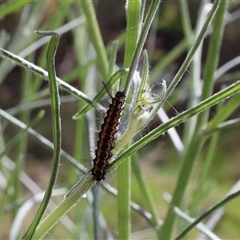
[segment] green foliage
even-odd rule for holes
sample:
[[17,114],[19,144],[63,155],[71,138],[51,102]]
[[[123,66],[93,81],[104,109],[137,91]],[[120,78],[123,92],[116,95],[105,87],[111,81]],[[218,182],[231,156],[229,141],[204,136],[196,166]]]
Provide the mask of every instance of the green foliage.
[[[6,18],[19,17],[19,21],[11,32],[2,27],[0,34],[0,71],[1,93],[8,82],[15,85],[11,88],[20,94],[12,96],[13,102],[2,102],[0,106],[0,157],[1,198],[0,209],[0,238],[47,239],[60,238],[77,239],[107,239],[111,238],[128,239],[181,239],[185,236],[192,239],[203,238],[203,234],[211,239],[220,239],[222,234],[231,238],[239,236],[238,229],[223,233],[216,228],[227,213],[227,204],[231,205],[240,194],[239,183],[218,166],[219,160],[231,163],[232,160],[225,148],[220,149],[226,128],[230,133],[223,141],[236,142],[230,131],[239,128],[239,116],[233,119],[232,115],[239,106],[240,80],[238,71],[234,72],[232,68],[239,64],[239,56],[220,67],[221,49],[226,26],[238,21],[240,16],[231,10],[234,17],[230,18],[228,11],[234,8],[236,3],[230,4],[226,1],[216,1],[212,4],[202,3],[192,24],[191,5],[188,1],[180,1],[180,7],[173,3],[168,3],[175,11],[180,13],[182,21],[172,24],[180,29],[182,23],[184,37],[172,50],[162,56],[155,65],[150,63],[157,51],[153,43],[159,41],[157,33],[164,26],[161,8],[165,3],[128,0],[125,7],[127,25],[124,33],[115,38],[109,45],[105,46],[99,20],[95,11],[107,4],[93,1],[65,2],[24,2],[14,1],[1,5],[0,16],[6,24]],[[107,91],[113,96],[117,90],[125,91],[127,97],[120,123],[119,133],[107,171],[107,182],[96,184],[89,170],[89,166],[80,162],[87,156],[92,160],[96,142],[94,133],[96,117],[91,108],[102,111],[102,106],[98,103]],[[180,101],[183,96],[187,99],[186,108],[175,116],[169,119],[163,109]],[[38,147],[43,147],[51,151],[52,156],[40,163],[41,168],[48,166],[43,176],[37,166],[37,158],[42,156]],[[164,121],[145,134],[143,130],[152,123],[157,116]],[[161,153],[155,141],[168,141],[165,154]],[[152,164],[150,155],[155,152],[165,163]],[[125,50],[121,69],[117,64],[122,44]],[[157,81],[162,87],[162,94],[155,94],[151,91]],[[35,161],[29,157],[28,150],[33,143],[35,147]],[[174,75],[171,81],[158,80],[168,72]],[[70,63],[64,59],[59,60],[59,53],[66,53],[66,59],[70,57],[76,59]],[[180,55],[182,61],[177,71],[172,71]],[[44,115],[42,109],[47,109],[50,105],[52,114]],[[185,123],[180,136],[176,130],[181,123]],[[33,182],[34,177],[43,179],[44,183]],[[233,155],[238,156],[239,148],[237,143]],[[203,44],[209,35],[210,40],[206,48]],[[215,115],[211,113],[211,106],[216,106]],[[70,48],[65,33],[72,40]],[[167,131],[170,138],[162,138]],[[232,217],[239,223],[239,215]],[[53,139],[53,143],[46,138],[45,134]],[[52,129],[52,137],[48,133],[48,129]],[[38,208],[36,215],[33,206]],[[47,209],[52,211],[46,216]],[[112,234],[115,228],[118,234]],[[172,194],[162,194],[167,191]],[[188,52],[184,58],[184,51]],[[66,116],[68,110],[72,112]],[[64,151],[66,145],[68,150]]]

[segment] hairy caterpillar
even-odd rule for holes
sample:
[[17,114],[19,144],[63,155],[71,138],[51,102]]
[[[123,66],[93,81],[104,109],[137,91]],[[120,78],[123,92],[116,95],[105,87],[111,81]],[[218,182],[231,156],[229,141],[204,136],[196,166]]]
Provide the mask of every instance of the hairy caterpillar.
[[112,101],[107,111],[104,121],[101,126],[101,129],[99,133],[99,139],[97,143],[97,148],[95,151],[95,157],[93,161],[93,166],[91,170],[89,171],[91,172],[93,177],[95,181],[100,181],[105,179],[106,170],[109,164],[109,160],[112,156],[112,149],[113,149],[115,145],[116,136],[117,130],[118,132],[119,121],[125,101],[126,96],[124,92],[120,91],[118,91],[115,96],[116,97],[112,97]]

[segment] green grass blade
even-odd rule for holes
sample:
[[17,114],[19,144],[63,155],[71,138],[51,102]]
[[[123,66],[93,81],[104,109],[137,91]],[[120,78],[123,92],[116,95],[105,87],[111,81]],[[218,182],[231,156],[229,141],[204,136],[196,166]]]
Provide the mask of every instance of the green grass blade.
[[[54,144],[46,138],[44,137],[36,131],[31,128],[29,128],[28,132],[32,139],[36,140],[36,142],[37,142],[44,146],[44,147],[52,152],[54,149]],[[69,163],[83,173],[87,172],[86,171],[86,168],[81,164],[77,162],[77,160],[73,158],[73,157],[63,150],[61,152],[61,156],[65,161]],[[1,109],[0,110],[0,116],[1,116],[13,124],[17,126],[22,129],[25,129],[27,125],[20,121]]]
[[[200,223],[196,225],[196,228],[205,236],[203,237],[208,237],[209,240],[222,240],[219,237],[210,230],[209,229],[207,226],[202,223]],[[178,216],[179,216],[183,219],[187,221],[189,223],[195,222],[193,221],[196,220],[192,218],[188,215],[179,209],[180,208],[175,207],[174,210]],[[202,239],[200,238],[195,238],[198,239]]]
[[[217,144],[219,139],[219,135],[220,134],[216,133],[211,136],[209,147],[208,150],[204,163],[199,180],[196,187],[195,188],[195,192],[193,195],[193,199],[191,204],[189,208],[190,210],[191,216],[194,216],[202,199],[204,195],[204,185],[206,182],[210,169],[211,166],[214,160],[215,152],[216,152]],[[222,111],[222,103],[219,103],[217,106],[217,111],[218,113]],[[236,95],[233,97],[234,98]]]
[[[27,69],[31,71],[42,78],[49,80],[48,72],[39,67],[32,63],[8,51],[4,49],[0,48],[0,57],[9,59],[9,60],[13,61],[20,66]],[[98,107],[95,103],[95,102],[90,99],[87,95],[78,90],[57,77],[57,80],[59,87],[63,88],[65,90],[78,98],[80,98],[87,102],[89,104],[96,108]]]
[[57,175],[60,160],[61,142],[61,131],[60,108],[60,103],[59,99],[58,86],[56,78],[55,65],[55,56],[57,48],[59,41],[59,35],[53,32],[43,32],[39,31],[40,34],[52,35],[47,54],[47,61],[49,77],[50,91],[52,111],[53,131],[54,146],[53,159],[53,163],[51,175],[42,203],[40,205],[35,217],[26,233],[23,237],[23,239],[32,239],[34,233],[46,210],[52,194],[52,192]]
[[[189,145],[187,145],[182,164],[173,196],[172,200],[167,213],[164,223],[162,227],[161,238],[171,239],[172,230],[175,219],[175,215],[173,211],[173,206],[179,207],[183,198],[187,185],[189,182],[190,175],[192,171],[195,160],[203,144],[204,139],[196,133],[191,140]],[[202,99],[206,99],[210,95],[212,91],[213,77],[214,72],[216,68],[219,52],[219,48],[221,40],[222,40],[217,33],[219,34],[222,30],[224,25],[224,21],[223,20],[226,8],[226,3],[219,1],[214,2],[214,3],[206,21],[201,30],[199,36],[207,30],[206,26],[207,28],[211,22],[216,12],[216,16],[213,23],[214,25],[214,31],[212,35],[211,40],[210,48],[208,54],[209,58],[211,58],[213,62],[209,63],[213,69],[210,69],[208,65],[206,65],[208,69],[205,77],[205,81],[202,92]],[[208,110],[202,112],[198,117],[196,125],[195,132],[197,133],[204,123],[208,115]],[[197,37],[195,44],[199,45],[201,41],[198,42],[199,39]],[[171,92],[171,83],[170,88],[169,92]],[[208,85],[209,89],[206,87]],[[215,47],[213,46],[218,45]]]
[[8,153],[9,150],[18,142],[29,129],[40,121],[43,117],[45,113],[44,111],[40,111],[37,115],[26,127],[26,128],[21,131],[17,134],[5,145],[5,149],[0,154],[0,158],[1,158]]
[[240,94],[235,94],[237,95],[233,96],[221,110],[221,111],[218,112],[211,121],[209,121],[203,129],[203,134],[207,134],[213,130],[219,124],[228,118],[233,112],[234,111],[239,107],[239,104]]
[[183,40],[179,43],[166,55],[155,65],[151,72],[150,77],[151,81],[149,82],[154,83],[158,79],[159,73],[161,73],[165,68],[169,67],[171,63],[179,57],[187,48],[187,41],[185,40]]
[[99,66],[102,76],[103,80],[106,80],[108,75],[108,62],[106,50],[104,46],[99,27],[97,22],[96,15],[94,9],[93,2],[91,1],[80,1],[81,6],[84,13],[87,21],[86,21],[88,25],[91,38],[93,44],[97,53],[97,57]]
[[216,152],[215,153],[216,150],[219,137],[219,135],[220,134],[216,133],[211,137],[210,142],[208,152],[204,162],[204,165],[202,169],[200,178],[197,185],[195,189],[195,192],[192,203],[190,207],[190,215],[194,216],[197,210],[201,200],[204,192],[204,188],[208,175],[211,166],[214,160],[214,159]]
[[189,46],[191,45],[192,35],[191,22],[189,13],[188,8],[188,2],[184,0],[180,0],[180,5],[182,20],[183,29],[185,37],[186,41],[187,39],[188,45]]
[[129,156],[134,153],[141,148],[158,137],[163,134],[169,129],[182,123],[191,117],[195,115],[200,113],[208,108],[215,105],[221,101],[240,91],[240,81],[237,81],[237,82],[215,94],[207,99],[201,102],[197,105],[181,113],[177,116],[170,119],[168,122],[161,125],[153,130],[137,141],[127,149],[123,152],[111,163],[110,164],[109,168],[115,169],[121,162]]
[[108,74],[108,78],[114,74],[114,69],[116,62],[118,47],[118,41],[116,40],[113,42],[112,43],[110,47],[111,51],[110,49],[109,65]]
[[26,1],[13,1],[5,3],[0,5],[0,19],[8,15],[9,14],[14,12],[23,7],[27,4],[32,3],[30,2],[34,2],[34,0],[30,0]]
[[133,166],[134,173],[136,176],[139,187],[141,190],[142,194],[142,198],[146,199],[144,201],[146,204],[148,208],[148,211],[151,213],[152,217],[152,221],[155,226],[155,227],[157,234],[157,236],[160,228],[160,220],[158,215],[157,214],[157,208],[154,202],[154,200],[147,183],[143,173],[139,165],[140,165],[137,157],[134,154],[132,161],[132,168]]
[[[149,30],[154,18],[160,3],[160,1],[152,1],[150,6],[146,17],[144,21],[140,36],[139,37],[136,48],[134,52],[134,54],[131,58],[131,55],[129,56],[131,59],[131,64],[129,69],[129,73],[126,80],[126,84],[124,90],[126,93],[129,88],[132,82],[132,79],[138,65],[139,58],[141,53],[143,49],[144,44],[146,40]],[[136,25],[132,27],[135,28],[139,25]],[[129,30],[132,31],[132,30],[133,29]],[[142,23],[137,23],[140,24]],[[125,66],[128,67],[130,66]]]
[[187,56],[177,73],[169,86],[166,94],[165,99],[169,99],[168,98],[171,94],[181,79],[183,75],[187,70],[187,69],[191,62],[194,55],[202,41],[206,33],[208,28],[212,21],[216,13],[219,6],[219,2],[217,1],[215,1],[213,6],[211,12],[210,12],[206,21],[201,30],[192,47],[187,55]]
[[[126,161],[117,169],[118,189],[118,233],[119,231],[118,239],[129,239],[130,237],[131,222],[130,213],[130,199],[131,191],[130,185],[131,181],[130,174],[130,161]],[[132,59],[134,54],[136,50],[136,45],[138,41],[140,30],[141,32],[141,5],[142,5],[140,1],[128,0],[130,1],[126,1],[126,11],[127,21],[126,36],[126,40],[124,60],[124,67],[127,68],[134,62],[136,67],[138,59],[134,60]],[[125,79],[123,83],[125,87],[124,91],[126,92],[126,86],[125,81],[130,75],[133,71],[130,66],[130,71]]]
[[[102,88],[93,99],[94,102],[98,102],[104,95],[107,91],[107,90],[111,88],[118,79],[127,74],[128,71],[123,69],[120,69],[112,75],[106,84],[106,88],[104,85]],[[85,115],[90,109],[91,111],[91,105],[88,105],[82,109],[73,116],[73,119],[78,119]]]
[[240,118],[236,118],[238,119],[232,119],[219,124],[214,128],[211,129],[211,131],[205,132],[204,130],[202,134],[206,135],[209,134],[213,134],[214,132],[223,131],[232,130],[230,129],[235,128],[239,126],[240,126]]
[[71,208],[75,206],[84,194],[93,186],[94,182],[91,175],[87,174],[66,194],[66,195],[64,199],[53,212],[52,212],[41,222],[34,235],[34,239],[39,239],[43,237],[59,220],[62,216],[68,212]]
[[[11,148],[22,139],[23,136],[27,133],[30,128],[38,123],[43,117],[45,113],[43,110],[36,115],[26,127],[26,128],[22,130],[17,134],[6,144],[4,149],[0,154],[0,159],[5,155],[6,155]],[[10,195],[9,192],[10,188],[14,185],[14,183],[18,177],[18,169],[16,166],[14,170],[11,174],[10,177],[7,181],[7,185],[5,189],[4,190],[2,199],[1,197],[0,210],[0,223],[4,212],[3,210],[5,206],[7,200]],[[1,235],[1,225],[0,227],[0,237]]]
[[189,231],[204,219],[210,215],[212,213],[221,207],[225,205],[231,201],[239,197],[240,195],[240,191],[235,191],[237,192],[233,193],[226,197],[222,200],[213,206],[203,214],[199,217],[191,224],[178,235],[175,239],[175,240],[179,240],[183,238]]

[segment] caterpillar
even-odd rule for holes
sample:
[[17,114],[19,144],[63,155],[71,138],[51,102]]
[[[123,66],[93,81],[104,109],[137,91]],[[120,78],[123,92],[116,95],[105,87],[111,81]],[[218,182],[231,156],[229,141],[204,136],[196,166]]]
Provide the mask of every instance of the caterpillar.
[[97,143],[97,147],[95,151],[95,157],[93,161],[93,166],[91,170],[90,170],[94,180],[98,181],[98,182],[105,179],[105,177],[106,171],[109,165],[109,160],[112,156],[112,150],[115,146],[116,136],[116,134],[118,130],[119,122],[123,107],[125,102],[125,97],[126,99],[125,93],[121,91],[118,91],[115,96],[116,97],[112,97],[112,101],[108,109],[100,130],[99,134],[99,138]]

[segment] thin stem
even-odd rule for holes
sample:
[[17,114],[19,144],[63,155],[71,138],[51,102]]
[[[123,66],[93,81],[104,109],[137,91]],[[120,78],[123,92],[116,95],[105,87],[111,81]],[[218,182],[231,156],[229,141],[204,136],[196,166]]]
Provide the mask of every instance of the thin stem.
[[91,38],[93,44],[97,53],[97,57],[99,66],[103,79],[104,80],[106,80],[108,75],[108,61],[106,52],[101,35],[96,16],[94,9],[93,2],[91,1],[80,1],[81,6],[84,13],[87,21],[86,21],[88,25]]
[[59,41],[59,35],[53,32],[43,32],[39,31],[39,33],[45,34],[52,35],[48,49],[47,54],[47,60],[49,76],[50,92],[52,112],[53,130],[54,147],[53,158],[53,163],[50,180],[47,187],[42,203],[40,205],[35,217],[26,233],[23,237],[23,239],[32,239],[34,233],[46,210],[51,197],[53,188],[56,180],[60,159],[61,143],[61,131],[60,108],[60,103],[59,99],[58,86],[56,78],[55,67],[55,56]]
[[126,84],[124,90],[126,93],[129,88],[131,84],[134,73],[136,70],[141,52],[142,52],[143,46],[147,37],[150,27],[154,18],[160,3],[160,1],[151,1],[151,5],[150,6],[142,28],[136,48],[133,56],[131,60],[131,63],[128,76],[127,77]]
[[240,193],[240,191],[234,192],[236,193],[231,194],[218,203],[212,207],[198,218],[191,224],[185,229],[183,230],[181,234],[178,235],[175,239],[175,240],[179,240],[181,239],[193,228],[204,219],[210,215],[212,213],[221,207],[225,205],[229,202],[238,197],[239,197]]
[[[4,49],[0,48],[0,57],[6,58],[14,62],[20,66],[27,69],[31,71],[35,74],[47,80],[49,80],[48,72],[39,67],[32,63],[8,51]],[[77,97],[78,98],[80,98],[87,102],[89,104],[96,108],[98,108],[98,105],[93,101],[85,94],[80,91],[74,87],[73,87],[59,78],[57,76],[57,82],[59,86],[71,94]]]
[[184,122],[191,117],[200,113],[201,112],[223,100],[240,91],[240,80],[235,83],[217,93],[212,96],[201,102],[197,105],[181,113],[177,116],[172,118],[166,123],[163,124],[156,128],[140,139],[123,152],[111,163],[110,164],[109,169],[114,169],[123,161],[129,156],[137,151],[148,143],[152,141],[167,131],[167,130]]

